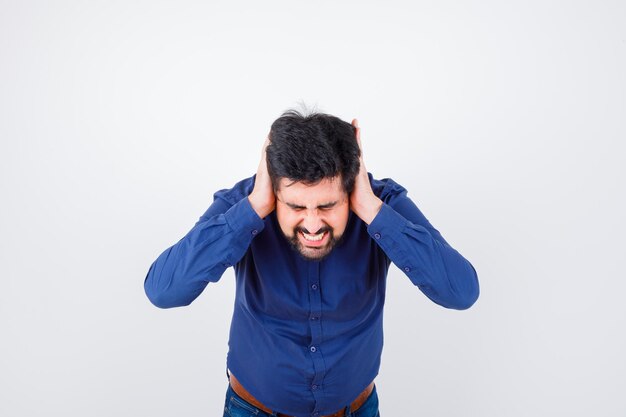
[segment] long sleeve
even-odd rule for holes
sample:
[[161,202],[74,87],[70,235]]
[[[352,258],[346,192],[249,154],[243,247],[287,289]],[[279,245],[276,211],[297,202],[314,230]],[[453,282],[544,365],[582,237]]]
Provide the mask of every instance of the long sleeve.
[[244,255],[252,240],[264,227],[264,222],[251,207],[248,198],[244,197],[233,205],[218,197],[195,225],[183,238],[162,253],[152,264],[144,281],[145,294],[156,307],[168,308],[188,305],[200,295],[209,282],[217,282],[227,268],[238,262]]
[[476,271],[472,264],[446,242],[440,233],[430,223],[407,195],[407,190],[390,180],[385,188],[389,190],[380,211],[368,227],[368,232],[395,265],[400,268],[423,293],[434,302],[446,308],[462,310],[471,307],[479,297],[479,285]]

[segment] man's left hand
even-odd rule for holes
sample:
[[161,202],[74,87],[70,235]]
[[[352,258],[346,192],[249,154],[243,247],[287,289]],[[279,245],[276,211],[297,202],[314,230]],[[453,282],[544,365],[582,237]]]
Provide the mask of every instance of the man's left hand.
[[363,161],[363,152],[360,137],[360,130],[357,119],[353,119],[352,124],[356,130],[356,138],[360,151],[360,168],[355,180],[354,188],[350,196],[350,207],[353,212],[367,224],[369,225],[378,213],[383,203],[374,193],[369,182],[368,174]]

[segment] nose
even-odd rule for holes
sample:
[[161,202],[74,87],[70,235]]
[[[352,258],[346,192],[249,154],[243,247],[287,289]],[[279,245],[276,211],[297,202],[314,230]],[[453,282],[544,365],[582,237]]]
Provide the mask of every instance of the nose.
[[314,234],[318,232],[324,225],[323,221],[319,215],[312,213],[308,213],[305,217],[302,222],[301,226],[309,232],[309,233]]

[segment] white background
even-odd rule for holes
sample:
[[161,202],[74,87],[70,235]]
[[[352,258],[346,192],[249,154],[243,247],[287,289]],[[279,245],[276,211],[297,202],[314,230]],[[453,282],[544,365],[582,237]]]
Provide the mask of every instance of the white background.
[[626,414],[626,308],[624,283],[626,90],[626,4],[621,1],[404,1],[269,1],[263,2],[169,1],[0,1],[0,263],[0,416],[221,416],[227,384],[225,364],[235,277],[231,268],[189,307],[161,310],[150,304],[143,291],[144,276],[157,256],[187,233],[212,201],[212,193],[256,172],[262,143],[273,119],[301,102],[349,121],[355,116],[360,122],[366,167],[378,178],[390,177],[401,183],[432,224],[476,267],[481,285],[481,299],[468,311],[447,310],[429,301],[394,265],[390,271],[385,315],[385,344],[378,382],[381,416],[622,416]]

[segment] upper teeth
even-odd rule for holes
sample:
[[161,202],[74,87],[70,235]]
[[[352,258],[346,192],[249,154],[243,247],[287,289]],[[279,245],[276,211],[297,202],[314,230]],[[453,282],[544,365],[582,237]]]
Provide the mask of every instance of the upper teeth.
[[321,233],[316,235],[312,235],[302,232],[302,233],[306,240],[314,241],[318,241],[322,239],[324,234],[324,232]]

